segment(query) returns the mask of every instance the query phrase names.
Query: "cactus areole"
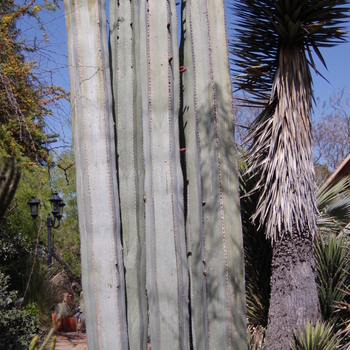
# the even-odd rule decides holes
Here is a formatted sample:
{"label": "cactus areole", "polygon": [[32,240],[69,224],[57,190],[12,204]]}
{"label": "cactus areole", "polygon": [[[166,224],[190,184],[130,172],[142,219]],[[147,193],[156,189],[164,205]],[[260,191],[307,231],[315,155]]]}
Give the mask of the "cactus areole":
{"label": "cactus areole", "polygon": [[88,345],[92,349],[146,349],[149,344],[155,349],[246,349],[245,296],[244,292],[242,246],[233,123],[232,100],[224,6],[223,0],[187,0],[182,2],[181,43],[178,49],[178,22],[175,0],[110,0],[108,44],[105,0],[65,0],[74,148],[77,174],[77,195],[81,241],[82,275]]}

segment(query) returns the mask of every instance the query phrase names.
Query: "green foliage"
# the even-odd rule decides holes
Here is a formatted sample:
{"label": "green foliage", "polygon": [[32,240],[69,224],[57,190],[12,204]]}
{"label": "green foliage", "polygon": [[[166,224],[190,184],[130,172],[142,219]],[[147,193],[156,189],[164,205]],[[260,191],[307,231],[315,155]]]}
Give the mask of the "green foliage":
{"label": "green foliage", "polygon": [[18,163],[12,158],[0,158],[0,220],[1,220],[15,193],[20,177],[20,167]]}
{"label": "green foliage", "polygon": [[31,198],[33,196],[42,201],[42,207],[39,208],[39,215],[37,219],[37,223],[42,225],[39,239],[45,243],[47,238],[47,232],[44,228],[44,221],[47,215],[50,211],[50,204],[48,200],[51,197],[52,193],[50,186],[47,168],[43,166],[34,164],[30,166],[24,165],[22,162],[21,169],[21,178],[18,185],[18,188],[11,203],[10,208],[13,208],[9,216],[9,210],[6,214],[6,222],[10,225],[11,231],[14,234],[20,233],[25,237],[31,241],[36,240],[38,231],[34,224],[30,213],[30,209],[27,203]]}
{"label": "green foliage", "polygon": [[11,277],[11,288],[21,291],[22,289],[22,280],[26,272],[26,262],[30,257],[32,250],[29,241],[20,233],[16,234],[11,230],[11,226],[6,220],[0,222],[0,264],[2,272]]}
{"label": "green foliage", "polygon": [[347,176],[334,183],[332,183],[326,187],[322,186],[317,192],[317,203],[319,214],[317,221],[318,229],[324,234],[340,234],[342,231],[350,221],[350,178]]}
{"label": "green foliage", "polygon": [[39,318],[39,311],[38,306],[36,302],[31,302],[33,303],[28,303],[25,307],[21,308],[25,311],[26,311],[29,316],[34,317],[37,319]]}
{"label": "green foliage", "polygon": [[[0,240],[5,233],[7,241],[19,235],[26,238],[29,244],[33,244],[32,248],[35,247],[38,231],[33,222],[27,202],[33,196],[40,199],[43,205],[39,208],[39,215],[37,219],[37,224],[41,226],[39,237],[39,251],[41,255],[47,251],[43,249],[47,242],[47,234],[46,221],[47,215],[51,210],[49,199],[52,194],[52,190],[58,190],[62,198],[66,205],[64,209],[64,216],[58,229],[52,229],[52,241],[56,252],[69,267],[72,273],[78,278],[80,278],[80,243],[78,223],[75,184],[75,169],[72,151],[68,150],[61,153],[55,160],[56,166],[49,171],[46,167],[34,164],[32,166],[22,165],[22,174],[17,191],[11,204],[11,215],[7,215],[6,220],[1,221],[0,230],[1,231]],[[58,263],[54,260],[54,264]]]}
{"label": "green foliage", "polygon": [[239,158],[239,169],[241,218],[242,222],[245,271],[246,294],[247,314],[248,320],[250,325],[259,325],[265,327],[267,326],[267,319],[269,306],[270,292],[271,263],[272,259],[272,250],[270,242],[265,237],[264,231],[261,227],[259,230],[252,220],[251,215],[255,212],[257,200],[257,194],[251,192],[256,183],[256,178],[247,172],[247,166],[243,158]]}
{"label": "green foliage", "polygon": [[34,72],[37,67],[36,62],[26,60],[26,53],[38,51],[37,45],[31,46],[26,39],[20,40],[21,32],[16,27],[17,22],[20,18],[35,19],[42,28],[38,14],[43,8],[49,9],[50,6],[42,5],[37,5],[35,0],[23,5],[16,5],[13,0],[5,0],[0,3],[0,117],[1,124],[0,131],[0,152],[9,156],[24,160],[29,163],[33,162],[48,162],[48,143],[52,142],[53,135],[45,134],[46,118],[52,114],[51,110],[53,102],[66,97],[66,93],[60,87],[47,84]]}
{"label": "green foliage", "polygon": [[[37,320],[39,324],[46,327],[51,325],[52,320],[51,315],[58,303],[62,302],[62,298],[65,292],[73,293],[73,291],[70,287],[70,284],[63,275],[60,266],[56,274],[53,269],[49,270],[46,265],[46,260],[37,259],[36,263],[34,266],[29,286],[23,304],[24,309],[30,308],[34,305],[36,305],[38,316]],[[27,264],[27,271],[23,283],[23,289],[25,288],[33,265],[33,261],[31,258]],[[66,306],[67,306],[68,312],[72,313],[72,309],[75,309],[75,303],[69,300]]]}
{"label": "green foliage", "polygon": [[64,216],[58,229],[53,231],[54,246],[62,259],[69,267],[71,272],[79,279],[81,275],[80,248],[80,242],[77,205],[76,190],[76,177],[73,150],[69,149],[60,154],[55,162],[56,165],[50,172],[52,187],[60,191],[60,196],[66,205],[64,208]]}
{"label": "green foliage", "polygon": [[17,350],[27,349],[30,342],[36,333],[38,333],[38,328],[34,319],[27,312],[19,310],[13,304],[17,297],[17,292],[9,289],[9,277],[0,272],[0,349]]}
{"label": "green foliage", "polygon": [[334,350],[338,348],[339,342],[338,335],[333,333],[332,325],[317,322],[315,326],[308,322],[306,325],[306,329],[300,329],[294,333],[295,339],[295,343],[291,345],[292,350]]}
{"label": "green foliage", "polygon": [[335,314],[335,309],[336,303],[343,301],[345,297],[345,293],[342,291],[349,281],[348,258],[348,253],[347,249],[344,245],[344,239],[341,239],[334,236],[329,236],[327,244],[322,237],[321,237],[315,241],[316,278],[321,310],[324,320],[330,320],[335,318],[335,322],[339,314]]}

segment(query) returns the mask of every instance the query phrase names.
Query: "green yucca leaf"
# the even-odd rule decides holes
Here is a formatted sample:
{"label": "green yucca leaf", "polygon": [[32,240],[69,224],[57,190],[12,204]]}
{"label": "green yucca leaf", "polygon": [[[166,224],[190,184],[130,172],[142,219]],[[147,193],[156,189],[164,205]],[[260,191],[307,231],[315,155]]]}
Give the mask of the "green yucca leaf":
{"label": "green yucca leaf", "polygon": [[348,194],[350,194],[350,178],[348,177],[344,177],[339,181],[335,184],[330,186],[322,187],[317,191],[317,204],[320,211],[324,210],[327,206],[328,206],[337,198],[341,195]]}
{"label": "green yucca leaf", "polygon": [[321,236],[315,243],[316,278],[319,297],[321,310],[324,319],[327,320],[337,316],[335,313],[336,307],[336,303],[343,301],[346,295],[343,291],[348,279],[348,269],[347,271],[348,257],[347,250],[344,244],[344,239],[338,238],[334,236],[329,236],[326,244]]}
{"label": "green yucca leaf", "polygon": [[345,299],[343,301],[336,303],[336,311],[339,315],[340,320],[342,321],[338,321],[337,324],[340,325],[340,330],[339,334],[341,335],[343,339],[344,346],[343,348],[348,350],[350,346],[350,302],[349,304],[350,298],[350,290],[349,286],[346,286],[345,288],[341,290],[344,294],[345,295]]}
{"label": "green yucca leaf", "polygon": [[317,222],[318,229],[322,232],[327,233],[340,233],[350,221],[350,181],[349,177],[345,177],[334,185],[319,189],[316,195],[319,212],[319,216]]}
{"label": "green yucca leaf", "polygon": [[324,323],[317,322],[315,326],[308,322],[306,325],[305,329],[300,329],[294,332],[295,342],[291,346],[291,350],[334,350],[338,348],[339,342],[338,335],[333,333],[332,326]]}

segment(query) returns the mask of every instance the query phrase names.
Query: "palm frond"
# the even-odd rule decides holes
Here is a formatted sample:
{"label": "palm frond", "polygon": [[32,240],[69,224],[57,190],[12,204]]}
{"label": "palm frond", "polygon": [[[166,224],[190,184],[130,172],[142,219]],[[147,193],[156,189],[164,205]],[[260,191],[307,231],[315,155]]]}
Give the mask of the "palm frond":
{"label": "palm frond", "polygon": [[319,216],[317,220],[317,224],[319,231],[326,233],[340,233],[350,222],[350,177],[345,177],[334,185],[323,188],[317,191],[316,197],[319,210]]}

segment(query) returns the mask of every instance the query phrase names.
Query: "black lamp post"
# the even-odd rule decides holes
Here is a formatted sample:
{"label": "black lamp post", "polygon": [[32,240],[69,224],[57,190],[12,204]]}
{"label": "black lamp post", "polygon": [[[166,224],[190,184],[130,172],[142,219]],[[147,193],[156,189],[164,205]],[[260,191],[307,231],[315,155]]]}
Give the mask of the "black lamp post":
{"label": "black lamp post", "polygon": [[[57,229],[60,225],[60,221],[63,215],[63,209],[65,205],[61,198],[58,195],[56,191],[49,200],[51,203],[51,212],[53,215],[53,219],[49,213],[47,217],[46,224],[48,231],[48,266],[50,267],[52,264],[52,257],[51,234],[51,228]],[[34,197],[27,203],[30,205],[31,215],[33,219],[35,226],[38,228],[36,221],[38,214],[38,208],[40,201]],[[56,222],[57,218],[57,226],[55,226]]]}

